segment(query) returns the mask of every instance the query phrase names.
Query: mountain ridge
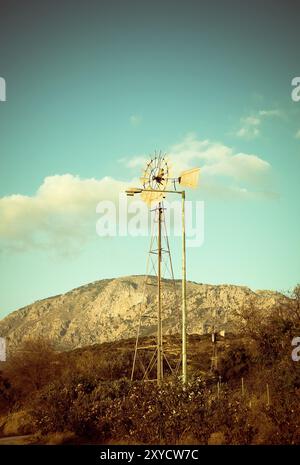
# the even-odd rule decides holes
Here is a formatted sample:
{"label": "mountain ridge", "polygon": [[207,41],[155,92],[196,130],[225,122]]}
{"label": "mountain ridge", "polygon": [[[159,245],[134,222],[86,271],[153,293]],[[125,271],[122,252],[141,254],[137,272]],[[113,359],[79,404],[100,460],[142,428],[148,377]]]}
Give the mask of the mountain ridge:
{"label": "mountain ridge", "polygon": [[[145,299],[143,298],[144,274],[114,278],[108,278],[88,283],[64,293],[40,300],[12,312],[0,321],[0,336],[6,338],[9,348],[14,348],[30,337],[42,337],[50,339],[61,350],[72,349],[92,344],[129,338],[135,336],[141,302],[146,302],[144,309],[149,316],[143,320],[141,335],[155,334],[156,294],[156,277],[149,277],[149,283],[146,287]],[[229,284],[214,285],[187,281],[188,333],[206,334],[214,327],[235,333],[239,328],[238,316],[244,307],[252,304],[266,316],[282,299],[288,298],[277,291],[261,290],[252,291],[249,287]],[[162,288],[163,296],[163,326],[165,334],[180,333],[181,310],[180,306],[181,280],[163,280]]]}

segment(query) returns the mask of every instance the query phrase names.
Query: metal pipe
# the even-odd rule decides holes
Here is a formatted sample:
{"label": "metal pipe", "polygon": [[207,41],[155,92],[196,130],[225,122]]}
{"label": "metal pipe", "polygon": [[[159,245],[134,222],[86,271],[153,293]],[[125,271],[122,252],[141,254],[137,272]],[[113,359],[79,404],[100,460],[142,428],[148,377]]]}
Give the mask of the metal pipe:
{"label": "metal pipe", "polygon": [[162,341],[162,329],[161,300],[162,302],[161,295],[161,261],[162,257],[161,234],[161,230],[162,208],[161,203],[159,203],[158,212],[158,315],[157,338],[157,349],[158,353],[157,364],[157,380],[158,386],[161,386],[163,378],[163,362]]}
{"label": "metal pipe", "polygon": [[182,191],[182,380],[183,384],[187,384],[187,321],[186,298],[186,248],[185,225],[185,191]]}
{"label": "metal pipe", "polygon": [[132,191],[133,195],[138,194],[142,192],[153,192],[158,193],[156,192],[163,193],[173,193],[182,195],[183,191],[184,192],[186,191],[169,190],[150,189],[149,189],[137,188],[138,191],[137,192],[133,192]]}

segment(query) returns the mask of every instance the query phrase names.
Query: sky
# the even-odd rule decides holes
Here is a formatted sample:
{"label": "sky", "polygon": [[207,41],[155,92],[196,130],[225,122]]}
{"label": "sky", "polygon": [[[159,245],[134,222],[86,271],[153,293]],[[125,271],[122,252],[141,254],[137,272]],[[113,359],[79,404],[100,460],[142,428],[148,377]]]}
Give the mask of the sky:
{"label": "sky", "polygon": [[[300,253],[299,240],[300,218],[299,196],[300,146],[300,103],[292,100],[292,79],[300,75],[299,22],[300,7],[298,1],[190,1],[107,1],[51,0],[21,2],[0,0],[0,76],[6,81],[6,101],[0,104],[0,318],[14,310],[36,301],[99,279],[144,273],[150,237],[99,237],[96,232],[98,202],[108,200],[115,202],[127,186],[137,182],[144,164],[157,149],[167,154],[176,176],[183,169],[199,166],[201,171],[199,189],[187,192],[188,200],[204,202],[203,244],[187,249],[188,279],[201,283],[246,285],[254,289],[271,289],[288,292],[300,281]],[[180,277],[181,238],[171,238],[175,276]]]}

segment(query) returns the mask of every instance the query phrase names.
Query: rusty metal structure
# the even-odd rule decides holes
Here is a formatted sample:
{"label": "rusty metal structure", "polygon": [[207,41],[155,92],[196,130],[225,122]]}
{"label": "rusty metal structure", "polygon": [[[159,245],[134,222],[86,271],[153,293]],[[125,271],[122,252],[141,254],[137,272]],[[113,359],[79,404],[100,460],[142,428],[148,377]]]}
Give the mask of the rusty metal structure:
{"label": "rusty metal structure", "polygon": [[[147,302],[141,302],[139,320],[137,327],[137,333],[131,378],[133,381],[137,362],[141,359],[139,355],[141,350],[154,350],[147,366],[141,363],[143,370],[143,380],[148,381],[156,381],[159,386],[163,384],[164,372],[164,361],[172,372],[176,374],[181,362],[182,370],[182,381],[184,385],[187,381],[187,319],[186,296],[186,249],[185,226],[185,190],[177,190],[177,186],[197,188],[200,168],[195,168],[182,172],[178,178],[171,177],[168,160],[161,152],[154,155],[147,164],[141,178],[142,187],[133,187],[126,190],[127,196],[132,197],[140,193],[141,198],[150,208],[155,204],[152,232],[148,260],[152,265],[152,270],[157,281],[157,312],[156,323],[157,331],[156,344],[145,346],[140,345],[140,336],[143,319],[147,317]],[[182,268],[181,291],[181,358],[175,367],[171,367],[163,347],[163,322],[162,281],[163,276],[162,267],[165,257],[169,267],[170,276],[174,283],[174,292],[177,293],[174,277],[171,255],[165,219],[163,199],[170,194],[181,195],[182,237]],[[144,296],[150,274],[147,268],[144,286]],[[156,377],[151,379],[151,374],[156,364]],[[171,184],[173,189],[168,188]],[[153,256],[157,257],[155,262]]]}

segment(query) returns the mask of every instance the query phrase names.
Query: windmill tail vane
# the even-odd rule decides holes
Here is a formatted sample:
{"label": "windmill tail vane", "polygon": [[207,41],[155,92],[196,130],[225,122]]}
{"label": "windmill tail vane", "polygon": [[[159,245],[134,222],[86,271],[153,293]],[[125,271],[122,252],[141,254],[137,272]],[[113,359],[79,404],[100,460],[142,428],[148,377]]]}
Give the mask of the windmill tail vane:
{"label": "windmill tail vane", "polygon": [[195,168],[184,171],[180,174],[180,175],[178,179],[179,184],[184,187],[195,188],[198,186],[200,170],[200,168]]}

